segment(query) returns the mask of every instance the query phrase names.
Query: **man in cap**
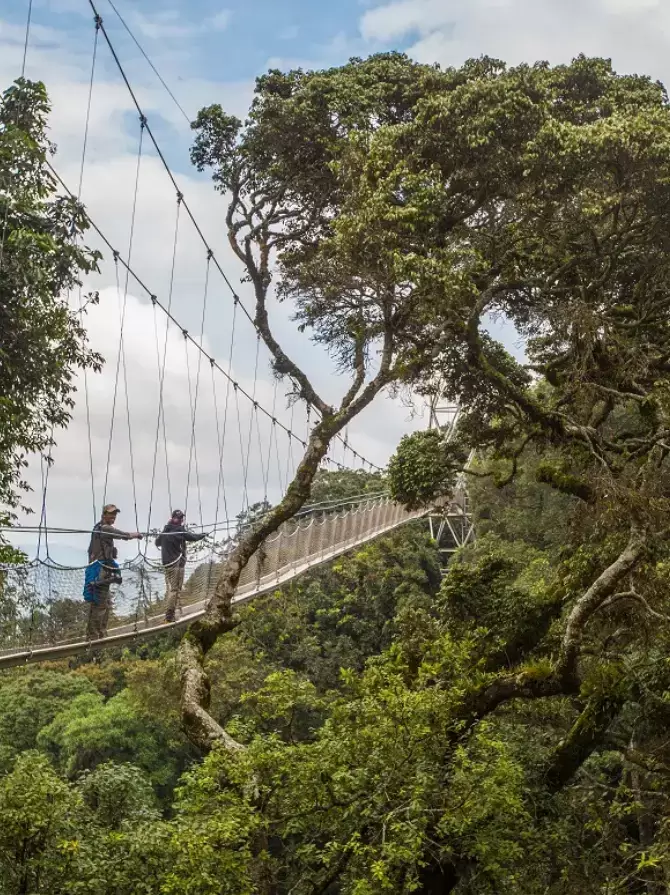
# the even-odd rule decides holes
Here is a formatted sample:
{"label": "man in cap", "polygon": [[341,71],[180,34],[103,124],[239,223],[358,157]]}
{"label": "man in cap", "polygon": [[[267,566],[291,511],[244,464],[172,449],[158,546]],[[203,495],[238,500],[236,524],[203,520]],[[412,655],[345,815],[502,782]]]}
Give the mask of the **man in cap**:
{"label": "man in cap", "polygon": [[166,623],[174,622],[184,578],[186,559],[186,542],[196,542],[204,539],[206,535],[189,532],[184,526],[185,516],[181,510],[173,510],[169,521],[165,526],[162,533],[156,538],[155,545],[161,548],[161,558],[164,568],[166,583],[166,606],[165,619]]}
{"label": "man in cap", "polygon": [[128,533],[115,528],[116,518],[120,511],[114,504],[108,504],[103,507],[101,521],[94,526],[88,550],[89,564],[98,563],[97,578],[87,590],[91,596],[87,633],[88,639],[99,639],[106,636],[110,609],[110,584],[119,580],[118,567],[115,562],[117,551],[113,544],[114,540],[141,540],[143,536],[138,532]]}

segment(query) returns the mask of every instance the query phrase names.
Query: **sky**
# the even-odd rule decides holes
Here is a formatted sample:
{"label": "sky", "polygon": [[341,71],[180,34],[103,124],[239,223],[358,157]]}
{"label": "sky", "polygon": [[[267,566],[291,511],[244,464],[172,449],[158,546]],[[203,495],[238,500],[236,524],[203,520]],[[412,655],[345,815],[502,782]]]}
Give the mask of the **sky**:
{"label": "sky", "polygon": [[[115,0],[116,6],[190,118],[203,106],[216,101],[242,118],[252,97],[254,78],[269,68],[322,68],[388,49],[403,50],[421,62],[455,66],[484,53],[514,64],[545,59],[558,64],[583,53],[611,58],[619,71],[645,73],[670,83],[670,4],[661,0],[343,0],[333,4],[308,0]],[[154,312],[148,296],[132,280],[127,284],[106,250],[100,274],[87,279],[83,291],[99,290],[101,302],[85,315],[92,345],[107,359],[103,374],[79,377],[75,417],[66,432],[59,432],[48,479],[46,517],[50,527],[89,528],[105,497],[121,506],[120,527],[147,530],[165,523],[172,504],[186,508],[191,525],[236,515],[244,501],[278,497],[294,462],[285,435],[274,438],[269,421],[253,416],[243,400],[238,414],[232,396],[225,416],[226,380],[198,358],[175,326],[165,330],[165,317]],[[176,219],[176,194],[154,151],[144,142],[138,171],[138,114],[103,41],[98,46],[81,196],[93,220],[125,257],[131,247],[131,264],[152,292],[171,307],[180,325],[199,338],[202,327],[205,352],[228,370],[233,314],[230,292],[216,271],[209,276],[205,317],[206,252],[190,223],[180,214],[174,273],[171,277]],[[79,181],[94,38],[92,12],[88,0],[33,0],[25,76],[45,81],[52,101],[51,135],[58,148],[53,164],[74,191]],[[242,300],[251,304],[240,266],[227,248],[224,229],[225,202],[189,164],[190,126],[157,79],[106,0],[97,0],[98,10],[168,162],[210,246]],[[427,425],[427,414],[391,396],[382,396],[350,427],[349,442],[372,462],[383,465],[404,433]],[[282,389],[276,394],[264,348],[257,354],[253,327],[238,317],[231,375],[256,399],[301,436],[308,430],[304,407],[288,408]],[[302,363],[329,401],[347,389],[326,354],[297,332],[288,306],[273,304],[270,316],[279,338]],[[5,88],[21,73],[29,0],[0,3],[0,81]],[[52,536],[50,552],[62,562],[81,563],[86,539],[82,536]],[[35,491],[27,499],[37,514],[22,521],[35,523],[40,515],[42,470],[35,460],[27,476]],[[166,357],[164,382],[165,438],[157,419],[163,351]],[[493,328],[512,352],[522,351],[514,332],[499,323]],[[353,458],[341,445],[334,447],[333,458],[350,466]],[[36,545],[24,534],[17,541],[33,553]],[[123,355],[119,364],[120,329],[124,302]],[[136,181],[138,185],[132,244],[130,234]],[[91,443],[89,452],[85,392],[88,396]]]}

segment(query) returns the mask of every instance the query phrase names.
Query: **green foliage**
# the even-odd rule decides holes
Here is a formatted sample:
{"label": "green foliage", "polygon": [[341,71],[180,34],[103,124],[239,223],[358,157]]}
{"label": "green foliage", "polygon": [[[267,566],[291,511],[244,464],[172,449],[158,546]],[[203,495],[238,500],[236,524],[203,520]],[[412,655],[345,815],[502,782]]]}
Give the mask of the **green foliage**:
{"label": "green foliage", "polygon": [[328,567],[316,570],[275,594],[255,601],[243,610],[243,622],[237,635],[256,657],[269,663],[269,667],[291,669],[305,675],[323,691],[339,686],[340,668],[362,670],[368,657],[379,653],[391,644],[395,630],[394,618],[407,607],[429,606],[439,586],[439,569],[435,552],[428,544],[421,526],[406,527],[400,531],[339,558]]}
{"label": "green foliage", "polygon": [[[177,731],[179,683],[166,639],[146,661],[129,657],[79,674],[21,672],[3,677],[0,687],[0,817],[0,890],[14,892],[210,895],[265,892],[289,895],[453,892],[457,895],[564,895],[579,892],[654,894],[668,890],[670,790],[670,678],[668,512],[668,231],[670,227],[670,112],[663,88],[641,77],[618,77],[602,59],[512,69],[487,58],[447,71],[415,64],[402,54],[386,54],[323,72],[271,72],[260,81],[245,125],[213,106],[198,118],[194,162],[212,168],[218,188],[233,195],[234,214],[255,195],[268,253],[278,251],[279,295],[296,298],[299,322],[330,347],[343,368],[366,371],[366,355],[385,338],[394,340],[387,385],[401,379],[428,389],[439,375],[468,408],[459,435],[480,451],[470,488],[479,540],[456,556],[440,584],[436,555],[419,523],[359,549],[242,610],[242,624],[208,655],[212,713],[246,748],[195,757]],[[392,494],[414,508],[448,495],[464,456],[436,430],[403,440],[389,470]],[[527,339],[532,371],[517,364],[485,331],[485,314],[506,314]],[[319,476],[312,499],[338,499],[380,485],[376,477]],[[253,285],[262,290],[269,282],[269,267]],[[158,817],[150,784],[165,810]]]}
{"label": "green foliage", "polygon": [[63,879],[68,873],[72,853],[67,844],[75,840],[77,828],[81,820],[80,801],[68,785],[56,775],[45,757],[28,751],[18,759],[12,773],[0,781],[0,810],[3,820],[0,830],[0,864],[2,891],[10,895],[43,892],[63,892]]}
{"label": "green foliage", "polygon": [[537,470],[546,461],[531,450],[523,454],[523,460],[517,473],[502,487],[496,484],[493,476],[479,477],[480,474],[493,472],[496,464],[487,457],[473,465],[473,470],[477,475],[468,478],[468,492],[478,535],[493,534],[506,541],[519,541],[533,546],[554,556],[564,549],[571,536],[571,527],[577,515],[576,502],[563,492],[558,491],[547,483],[541,482]]}
{"label": "green foliage", "polygon": [[78,782],[78,787],[85,804],[91,812],[97,824],[111,830],[119,830],[128,825],[134,825],[141,821],[151,821],[157,819],[156,801],[151,782],[145,772],[134,765],[106,762],[97,766],[93,771],[85,771]]}
{"label": "green foliage", "polygon": [[1,325],[0,338],[0,501],[11,507],[18,502],[18,492],[26,487],[22,479],[27,453],[44,451],[52,441],[52,430],[67,425],[73,405],[74,377],[78,368],[99,368],[103,360],[87,348],[86,334],[79,316],[70,309],[64,295],[80,285],[80,274],[96,270],[100,255],[81,246],[78,240],[89,227],[84,211],[73,199],[55,195],[56,183],[46,163],[54,148],[49,142],[47,124],[50,107],[44,84],[20,80],[4,93],[0,102],[0,217],[3,221],[0,288]]}
{"label": "green foliage", "polygon": [[170,895],[189,895],[193,892],[203,895],[251,895],[255,890],[252,845],[259,830],[259,818],[252,808],[251,795],[241,796],[234,784],[242,782],[243,778],[230,757],[216,749],[196,772],[186,774],[177,795],[175,833],[172,856],[173,866],[164,891]]}
{"label": "green foliage", "polygon": [[474,546],[464,549],[449,567],[443,581],[438,600],[445,621],[455,636],[463,638],[476,628],[480,629],[489,662],[514,665],[541,642],[551,623],[560,613],[562,604],[557,592],[555,572],[545,554],[521,542],[509,543],[489,534],[480,538]]}
{"label": "green foliage", "polygon": [[0,679],[0,745],[5,751],[6,757],[36,748],[40,731],[51,723],[58,713],[68,708],[73,700],[81,696],[96,694],[94,688],[84,677],[37,668],[31,668],[24,671],[6,673]]}
{"label": "green foliage", "polygon": [[183,740],[173,740],[168,730],[161,723],[138,709],[130,692],[126,689],[106,702],[98,692],[87,692],[75,698],[38,734],[38,746],[46,752],[63,772],[72,778],[87,770],[92,770],[111,760],[118,763],[129,762],[144,770],[160,795],[165,796],[171,791],[184,767],[189,751]]}
{"label": "green foliage", "polygon": [[389,480],[391,496],[411,510],[426,507],[452,494],[458,472],[462,469],[467,455],[458,443],[447,441],[444,431],[432,429],[404,436],[389,464]]}
{"label": "green foliage", "polygon": [[365,494],[378,494],[385,489],[385,479],[381,473],[372,473],[361,470],[346,470],[337,471],[321,470],[316,474],[311,488],[310,503],[315,504],[342,501]]}

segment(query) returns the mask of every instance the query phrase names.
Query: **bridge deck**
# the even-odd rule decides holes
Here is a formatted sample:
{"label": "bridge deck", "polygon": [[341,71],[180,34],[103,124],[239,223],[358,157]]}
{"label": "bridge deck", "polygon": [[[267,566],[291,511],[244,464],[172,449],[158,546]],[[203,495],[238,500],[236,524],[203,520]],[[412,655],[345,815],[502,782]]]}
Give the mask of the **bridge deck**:
{"label": "bridge deck", "polygon": [[[241,604],[259,595],[265,594],[334,558],[424,515],[424,511],[411,513],[386,498],[366,502],[348,512],[326,515],[321,519],[291,520],[270,537],[244,570],[233,602]],[[82,639],[81,635],[51,643],[17,645],[0,651],[0,669],[44,661],[57,660],[149,639],[173,630],[183,628],[203,615],[216,577],[210,571],[193,585],[198,572],[194,572],[185,588],[187,600],[182,617],[173,623],[165,623],[163,614],[153,615],[111,628],[105,638],[94,641]]]}

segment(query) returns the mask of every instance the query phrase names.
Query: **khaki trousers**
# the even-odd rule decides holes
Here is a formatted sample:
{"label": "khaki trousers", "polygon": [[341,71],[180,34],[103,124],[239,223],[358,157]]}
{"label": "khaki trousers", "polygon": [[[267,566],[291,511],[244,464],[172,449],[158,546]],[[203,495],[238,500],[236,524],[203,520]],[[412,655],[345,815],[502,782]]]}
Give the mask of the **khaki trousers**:
{"label": "khaki trousers", "polygon": [[[89,603],[89,612],[87,628],[87,636],[89,640],[101,639],[107,636],[107,630],[111,606],[111,600],[110,585],[103,584],[95,587],[96,601]],[[111,577],[111,571],[103,564],[100,569],[98,581],[102,582]]]}
{"label": "khaki trousers", "polygon": [[173,616],[179,606],[179,599],[184,581],[185,568],[182,566],[174,566],[165,569],[166,591],[166,616]]}

